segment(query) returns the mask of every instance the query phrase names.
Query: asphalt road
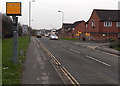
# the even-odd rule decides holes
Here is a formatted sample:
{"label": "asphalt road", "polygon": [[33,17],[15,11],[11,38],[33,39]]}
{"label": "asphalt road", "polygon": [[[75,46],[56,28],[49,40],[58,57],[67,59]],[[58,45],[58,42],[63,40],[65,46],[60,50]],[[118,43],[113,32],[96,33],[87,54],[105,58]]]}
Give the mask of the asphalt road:
{"label": "asphalt road", "polygon": [[40,42],[58,59],[61,63],[73,76],[80,84],[118,84],[118,57],[110,54],[107,54],[103,52],[97,50],[91,49],[76,45],[75,43],[67,42],[69,41],[59,40],[50,40],[49,38],[43,37],[44,38],[39,38]]}
{"label": "asphalt road", "polygon": [[[48,86],[53,84],[58,85],[59,83],[59,86],[65,86],[62,84],[64,84],[63,82],[56,71],[55,70],[51,63],[50,64],[50,59],[45,55],[41,48],[42,47],[38,45],[40,44],[34,39],[32,37],[27,51],[26,58],[25,62],[23,66],[22,79],[22,83],[23,85],[21,86],[23,86],[25,85],[23,84],[28,84],[26,85],[25,86],[45,86],[43,85],[47,86],[48,84]],[[31,84],[33,85],[30,85]]]}

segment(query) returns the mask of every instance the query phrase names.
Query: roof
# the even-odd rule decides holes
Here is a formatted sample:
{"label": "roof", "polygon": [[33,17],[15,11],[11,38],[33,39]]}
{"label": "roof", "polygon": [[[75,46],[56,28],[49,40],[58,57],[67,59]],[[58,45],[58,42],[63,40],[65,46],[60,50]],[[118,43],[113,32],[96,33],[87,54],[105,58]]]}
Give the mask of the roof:
{"label": "roof", "polygon": [[73,28],[73,24],[71,23],[63,23],[63,25],[64,29]]}
{"label": "roof", "polygon": [[64,29],[75,28],[79,23],[83,22],[83,20],[81,21],[77,21],[73,23],[63,23]]}
{"label": "roof", "polygon": [[79,23],[83,22],[83,19],[82,21],[78,21],[74,22],[73,27],[75,28]]}
{"label": "roof", "polygon": [[93,13],[95,11],[98,16],[99,17],[101,21],[105,21],[109,19],[111,20],[109,21],[120,21],[120,10],[106,10],[98,9],[94,9]]}

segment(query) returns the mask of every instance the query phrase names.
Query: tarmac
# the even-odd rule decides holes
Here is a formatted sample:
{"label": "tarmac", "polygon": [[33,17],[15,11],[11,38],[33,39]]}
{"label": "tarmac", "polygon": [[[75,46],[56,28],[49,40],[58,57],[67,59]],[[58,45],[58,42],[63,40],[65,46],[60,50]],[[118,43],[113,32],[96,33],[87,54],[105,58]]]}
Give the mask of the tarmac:
{"label": "tarmac", "polygon": [[34,38],[31,38],[28,49],[26,54],[26,58],[23,66],[24,68],[23,67],[22,80],[22,84],[36,84],[37,86],[41,84],[43,85],[44,84],[48,84],[46,85],[53,84],[58,84],[56,85],[64,84],[63,82],[54,68],[50,62],[50,60],[44,53],[37,42]]}
{"label": "tarmac", "polygon": [[[22,84],[56,84],[63,85],[64,83],[54,68],[50,62],[50,60],[45,54],[42,50],[41,48],[35,39],[32,37],[30,41],[28,49],[26,54],[26,58],[23,67],[24,65],[22,76]],[[99,43],[85,42],[81,42],[77,41],[75,42],[71,42],[80,46],[81,46],[85,47],[99,50],[105,52],[110,53],[116,55],[118,55],[119,57],[119,54],[120,56],[119,51],[112,49],[108,47],[110,43]]]}

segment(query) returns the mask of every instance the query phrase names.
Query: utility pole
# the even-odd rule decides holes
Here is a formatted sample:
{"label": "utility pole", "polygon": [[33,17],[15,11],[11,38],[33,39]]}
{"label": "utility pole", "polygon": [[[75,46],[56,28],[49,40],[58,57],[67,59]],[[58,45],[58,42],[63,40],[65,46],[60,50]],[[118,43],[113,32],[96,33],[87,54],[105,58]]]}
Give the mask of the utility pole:
{"label": "utility pole", "polygon": [[13,63],[17,63],[18,61],[18,42],[17,38],[18,34],[18,16],[17,18],[14,14],[13,19],[13,60],[12,58],[13,62]]}

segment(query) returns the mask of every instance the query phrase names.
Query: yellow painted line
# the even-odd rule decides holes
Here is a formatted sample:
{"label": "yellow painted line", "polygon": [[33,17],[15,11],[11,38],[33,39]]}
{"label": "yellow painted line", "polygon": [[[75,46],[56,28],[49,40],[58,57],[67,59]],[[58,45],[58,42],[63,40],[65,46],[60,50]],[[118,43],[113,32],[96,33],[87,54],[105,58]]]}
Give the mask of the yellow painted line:
{"label": "yellow painted line", "polygon": [[71,82],[73,84],[75,84],[65,71],[61,68],[62,71]]}
{"label": "yellow painted line", "polygon": [[[74,77],[63,67],[61,68],[62,71],[71,82],[75,86],[76,86],[75,83],[77,83],[77,85],[79,85],[79,83],[75,80]],[[61,63],[56,59],[55,56],[52,55],[50,52],[50,51],[48,51],[48,49],[47,49],[41,44],[43,48],[49,54],[49,56],[53,57],[53,59],[57,63],[61,65]],[[39,40],[36,38],[39,43]],[[73,80],[76,82],[74,83]],[[63,69],[65,69],[63,70]],[[66,72],[68,72],[66,73]],[[70,75],[68,76],[68,75]],[[69,76],[71,76],[69,77]],[[72,77],[70,78],[70,77]],[[71,78],[73,78],[71,79]],[[62,68],[63,68],[63,69]],[[66,72],[65,71],[66,71]],[[73,80],[72,79],[73,79]]]}
{"label": "yellow painted line", "polygon": [[75,78],[63,67],[63,68],[71,77],[77,84],[78,86],[79,84]]}

